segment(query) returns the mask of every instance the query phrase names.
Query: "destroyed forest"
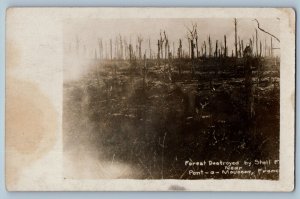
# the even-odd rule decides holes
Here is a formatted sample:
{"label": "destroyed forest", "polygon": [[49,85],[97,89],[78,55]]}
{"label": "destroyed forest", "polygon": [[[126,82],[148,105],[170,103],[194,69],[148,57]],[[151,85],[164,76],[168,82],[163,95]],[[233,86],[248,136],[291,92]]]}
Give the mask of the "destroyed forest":
{"label": "destroyed forest", "polygon": [[[136,28],[135,33],[130,35],[120,29],[109,32],[104,36],[96,33],[85,43],[84,34],[79,35],[74,28],[68,28],[74,37],[67,38],[64,47],[63,121],[63,138],[65,163],[74,165],[73,169],[65,172],[67,178],[87,178],[154,179],[259,179],[278,180],[279,172],[267,173],[256,172],[252,175],[231,173],[210,174],[193,175],[189,173],[190,169],[211,171],[213,167],[199,166],[187,166],[185,162],[202,161],[233,162],[275,160],[279,160],[280,78],[280,36],[266,25],[273,26],[260,19],[232,19],[226,19],[223,26],[221,18],[219,27],[208,19],[203,19],[205,26],[196,20],[186,20],[174,29],[159,27],[159,22],[151,22],[152,26],[146,30]],[[96,28],[99,33],[104,26],[91,25],[90,33]],[[253,164],[248,170],[256,171],[262,166]],[[78,31],[84,31],[82,26],[78,25]],[[147,35],[145,31],[153,31],[153,34]],[[133,23],[128,28],[140,25]],[[127,25],[120,22],[123,28]],[[212,170],[219,171],[217,166]],[[176,18],[171,22],[176,24]],[[209,27],[216,27],[212,31]],[[278,166],[270,169],[278,169]]]}

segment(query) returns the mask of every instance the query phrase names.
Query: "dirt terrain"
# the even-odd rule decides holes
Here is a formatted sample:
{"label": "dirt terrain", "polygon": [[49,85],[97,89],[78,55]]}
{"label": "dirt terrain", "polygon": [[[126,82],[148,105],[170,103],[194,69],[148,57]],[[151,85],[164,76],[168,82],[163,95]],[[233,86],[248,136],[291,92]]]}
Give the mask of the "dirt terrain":
{"label": "dirt terrain", "polygon": [[[259,57],[241,58],[228,57],[224,58],[171,59],[167,60],[148,59],[132,60],[93,60],[89,71],[79,78],[71,81],[64,82],[63,126],[64,138],[64,152],[73,154],[72,158],[80,162],[86,154],[80,152],[80,147],[85,146],[93,151],[93,155],[110,165],[119,164],[130,165],[133,171],[121,174],[116,178],[159,179],[203,179],[212,178],[208,175],[196,176],[188,175],[187,166],[183,163],[187,160],[194,161],[205,160],[220,161],[234,161],[275,160],[279,158],[279,59]],[[250,178],[269,179],[278,179],[279,173],[266,175],[255,175]],[[233,178],[233,175],[219,176],[213,178]],[[249,178],[249,176],[241,175],[236,178]],[[260,166],[254,165],[250,169],[256,169]]]}

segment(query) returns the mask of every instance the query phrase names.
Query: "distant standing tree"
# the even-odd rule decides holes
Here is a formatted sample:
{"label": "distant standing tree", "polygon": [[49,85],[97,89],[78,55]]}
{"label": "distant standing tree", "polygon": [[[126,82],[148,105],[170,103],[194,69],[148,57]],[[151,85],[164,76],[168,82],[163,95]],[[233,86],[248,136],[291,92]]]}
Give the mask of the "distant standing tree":
{"label": "distant standing tree", "polygon": [[208,56],[207,55],[207,52],[206,47],[207,49],[206,45],[206,41],[204,41],[204,57]]}
{"label": "distant standing tree", "polygon": [[168,38],[165,31],[163,32],[164,34],[165,48],[165,59],[167,59],[169,54],[169,43]]}
{"label": "distant standing tree", "polygon": [[179,43],[178,52],[178,58],[182,58],[182,41],[183,40],[179,39]]}
{"label": "distant standing tree", "polygon": [[218,40],[216,40],[216,41],[215,54],[214,52],[215,57],[218,57]]}
{"label": "distant standing tree", "polygon": [[160,40],[159,39],[157,45],[158,47],[157,59],[159,60],[160,58],[160,48],[161,44],[160,46]]}
{"label": "distant standing tree", "polygon": [[237,42],[237,20],[238,19],[234,18],[235,33],[235,56],[238,57],[238,53]]}
{"label": "distant standing tree", "polygon": [[159,43],[160,47],[159,45],[160,52],[161,54],[160,56],[163,60],[163,46],[164,40],[160,31],[160,38]]}
{"label": "distant standing tree", "polygon": [[224,57],[227,57],[227,44],[226,35],[224,35],[224,46],[225,44],[224,49]]}
{"label": "distant standing tree", "polygon": [[112,39],[110,39],[110,57],[112,61]]}
{"label": "distant standing tree", "polygon": [[209,35],[208,39],[209,49],[209,57],[211,57],[212,53],[212,45],[211,40]]}
{"label": "distant standing tree", "polygon": [[142,54],[141,50],[142,42],[143,40],[141,36],[138,36],[138,49],[139,55],[139,59],[142,59]]}
{"label": "distant standing tree", "polygon": [[129,44],[129,59],[132,60],[133,56],[133,49],[132,44]]}
{"label": "distant standing tree", "polygon": [[197,53],[198,56],[198,48],[197,44],[198,40],[197,29],[197,24],[192,24],[192,29],[189,29],[187,26],[188,31],[187,38],[188,36],[188,40],[190,43],[190,53],[191,59],[194,59],[195,58],[195,54],[194,51],[196,47]]}

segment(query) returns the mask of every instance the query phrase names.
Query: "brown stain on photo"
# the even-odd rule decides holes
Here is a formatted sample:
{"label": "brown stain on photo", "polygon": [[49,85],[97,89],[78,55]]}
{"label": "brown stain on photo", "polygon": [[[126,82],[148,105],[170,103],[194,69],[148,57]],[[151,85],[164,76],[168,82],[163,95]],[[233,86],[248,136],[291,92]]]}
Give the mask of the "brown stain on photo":
{"label": "brown stain on photo", "polygon": [[58,116],[53,106],[50,101],[40,90],[34,83],[9,77],[7,77],[6,82],[6,141],[6,188],[9,190],[15,186],[23,169],[27,167],[47,153],[54,146],[57,135],[58,123]]}
{"label": "brown stain on photo", "polygon": [[20,63],[21,58],[22,54],[20,50],[20,48],[15,47],[15,45],[13,41],[7,41],[6,44],[6,69],[12,69],[18,66]]}

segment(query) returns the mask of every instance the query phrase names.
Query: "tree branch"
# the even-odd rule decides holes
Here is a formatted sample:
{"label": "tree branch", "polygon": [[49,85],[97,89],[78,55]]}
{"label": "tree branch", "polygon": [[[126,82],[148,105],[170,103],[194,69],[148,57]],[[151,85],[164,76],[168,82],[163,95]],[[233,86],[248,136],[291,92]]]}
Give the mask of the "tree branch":
{"label": "tree branch", "polygon": [[270,33],[261,28],[259,23],[257,19],[253,19],[257,22],[258,29],[267,34],[268,34],[274,38],[280,43],[280,41],[277,37]]}

